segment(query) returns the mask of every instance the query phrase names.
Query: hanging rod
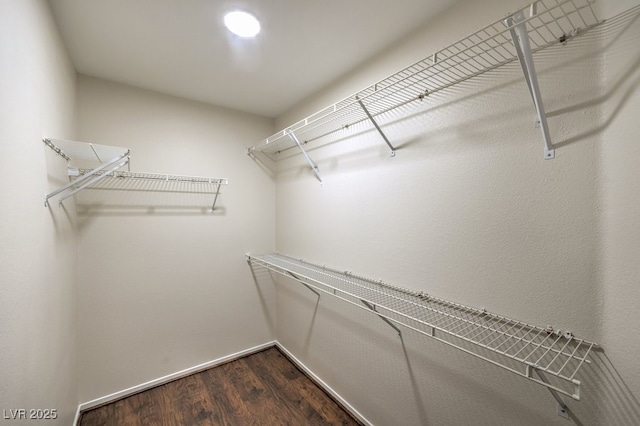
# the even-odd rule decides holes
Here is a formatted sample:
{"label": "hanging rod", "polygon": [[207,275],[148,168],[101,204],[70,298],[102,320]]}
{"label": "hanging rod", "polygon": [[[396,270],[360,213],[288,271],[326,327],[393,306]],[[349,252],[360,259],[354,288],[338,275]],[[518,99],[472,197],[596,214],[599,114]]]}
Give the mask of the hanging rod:
{"label": "hanging rod", "polygon": [[[413,291],[355,275],[350,272],[340,271],[278,254],[250,255],[246,257],[250,264],[263,267],[288,277],[315,289],[358,307],[396,324],[412,330],[526,378],[560,394],[579,400],[581,383],[577,377],[582,365],[591,363],[588,357],[597,344],[576,337],[570,332],[534,326],[471,307],[443,300],[421,292]],[[535,376],[534,371],[544,374]]]}
{"label": "hanging rod", "polygon": [[[523,8],[510,14],[511,23],[501,19],[401,70],[336,103],[331,105],[248,148],[248,152],[262,152],[276,160],[279,154],[297,146],[288,135],[291,130],[302,140],[308,143],[333,135],[341,134],[355,128],[357,124],[369,122],[383,128],[391,113],[406,105],[427,102],[431,95],[518,59],[522,62],[532,54],[551,45],[564,44],[573,37],[581,34],[602,22],[597,17],[592,7],[593,0],[538,0]],[[538,88],[533,91],[535,75],[534,66],[523,66],[526,81],[531,90],[534,102],[542,106]],[[552,143],[545,123],[542,127],[545,144],[545,158],[552,158]],[[536,105],[540,121],[546,119],[543,110]],[[361,101],[366,105],[366,112],[361,106]],[[529,47],[521,47],[526,42]]]}

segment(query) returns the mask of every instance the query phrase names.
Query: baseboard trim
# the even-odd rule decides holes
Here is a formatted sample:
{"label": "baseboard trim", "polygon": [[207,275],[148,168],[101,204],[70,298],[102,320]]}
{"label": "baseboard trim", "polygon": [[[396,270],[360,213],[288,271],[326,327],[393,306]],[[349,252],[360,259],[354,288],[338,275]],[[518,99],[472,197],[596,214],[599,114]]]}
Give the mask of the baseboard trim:
{"label": "baseboard trim", "polygon": [[207,362],[125,389],[78,405],[73,425],[77,425],[82,412],[103,405],[108,404],[127,397],[205,370],[261,351],[275,346],[320,387],[340,404],[347,411],[365,425],[371,426],[371,423],[338,393],[327,384],[301,361],[277,341],[272,341],[238,352]]}
{"label": "baseboard trim", "polygon": [[78,406],[75,415],[73,423],[73,426],[76,426],[78,423],[80,416],[81,411],[80,406],[79,404]]}
{"label": "baseboard trim", "polygon": [[337,392],[333,389],[310,369],[301,361],[283,346],[280,342],[276,341],[274,345],[299,368],[306,374],[320,387],[340,404],[347,411],[356,418],[361,421],[364,425],[371,426],[372,424],[359,412]]}
{"label": "baseboard trim", "polygon": [[[78,409],[78,417],[80,412],[113,402],[118,400],[173,381],[187,376],[252,354],[274,346],[276,345],[277,341],[272,341],[235,353],[207,362],[143,383],[90,401],[79,404]],[[77,424],[78,418],[76,418],[74,425]]]}

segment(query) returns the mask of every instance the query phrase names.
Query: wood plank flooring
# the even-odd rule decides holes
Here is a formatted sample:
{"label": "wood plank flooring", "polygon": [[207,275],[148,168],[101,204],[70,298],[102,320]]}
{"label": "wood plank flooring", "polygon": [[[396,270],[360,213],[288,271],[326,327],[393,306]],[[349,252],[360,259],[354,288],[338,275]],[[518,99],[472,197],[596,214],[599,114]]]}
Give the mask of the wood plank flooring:
{"label": "wood plank flooring", "polygon": [[362,425],[341,408],[341,406],[322,390],[277,349],[273,347],[257,353],[166,384],[94,409],[83,412],[79,422],[80,426],[109,425],[304,425]]}

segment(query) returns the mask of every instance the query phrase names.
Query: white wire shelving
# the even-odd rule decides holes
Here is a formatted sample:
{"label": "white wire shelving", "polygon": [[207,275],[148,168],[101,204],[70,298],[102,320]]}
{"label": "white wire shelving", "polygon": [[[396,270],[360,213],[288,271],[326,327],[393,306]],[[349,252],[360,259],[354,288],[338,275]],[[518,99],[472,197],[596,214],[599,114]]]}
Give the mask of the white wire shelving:
{"label": "white wire shelving", "polygon": [[400,325],[531,380],[548,388],[559,403],[563,405],[557,394],[566,395],[576,400],[580,400],[580,383],[578,373],[585,364],[590,364],[589,354],[598,345],[588,341],[576,338],[571,332],[556,330],[549,326],[539,327],[503,317],[483,310],[446,301],[421,292],[416,292],[345,272],[336,270],[278,254],[253,255],[247,254],[249,264],[259,266],[293,279],[309,288],[332,296],[377,315],[390,325],[401,335]]}
{"label": "white wire shelving", "polygon": [[[228,184],[228,178],[221,178],[135,172],[119,170],[126,166],[130,167],[129,157],[131,152],[126,148],[60,139],[44,138],[43,142],[61,157],[67,160],[68,166],[69,183],[46,195],[44,206],[48,206],[48,200],[55,195],[66,192],[59,200],[59,206],[66,199],[86,189],[99,189],[160,192],[188,193],[195,194],[210,194],[213,198],[211,210],[215,210],[215,206],[220,192],[220,186]],[[98,164],[97,167],[89,168],[79,167],[88,164]]]}
{"label": "white wire shelving", "polygon": [[357,124],[367,121],[371,122],[390,149],[392,157],[396,150],[376,121],[379,116],[407,105],[428,101],[429,96],[469,79],[513,61],[519,59],[537,113],[544,141],[544,159],[554,158],[555,154],[548,128],[542,98],[538,85],[532,53],[558,43],[564,44],[573,37],[600,23],[592,8],[592,0],[538,0],[526,7],[516,11],[410,66],[302,120],[261,141],[247,150],[248,155],[260,151],[276,161],[278,154],[298,146],[320,180],[317,166],[308,157],[303,146],[307,143],[341,132],[347,132]]}

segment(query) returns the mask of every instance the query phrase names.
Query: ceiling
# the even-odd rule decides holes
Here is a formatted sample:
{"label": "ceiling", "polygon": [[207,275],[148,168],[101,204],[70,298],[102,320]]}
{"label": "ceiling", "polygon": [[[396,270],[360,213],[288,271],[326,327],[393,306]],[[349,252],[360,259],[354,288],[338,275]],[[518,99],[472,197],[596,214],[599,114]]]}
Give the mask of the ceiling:
{"label": "ceiling", "polygon": [[[413,31],[457,0],[91,0],[50,0],[51,7],[74,65],[79,73],[199,101],[274,118]],[[241,39],[228,33],[223,25],[223,13],[236,9],[250,11],[261,21],[262,31],[255,39]]]}

